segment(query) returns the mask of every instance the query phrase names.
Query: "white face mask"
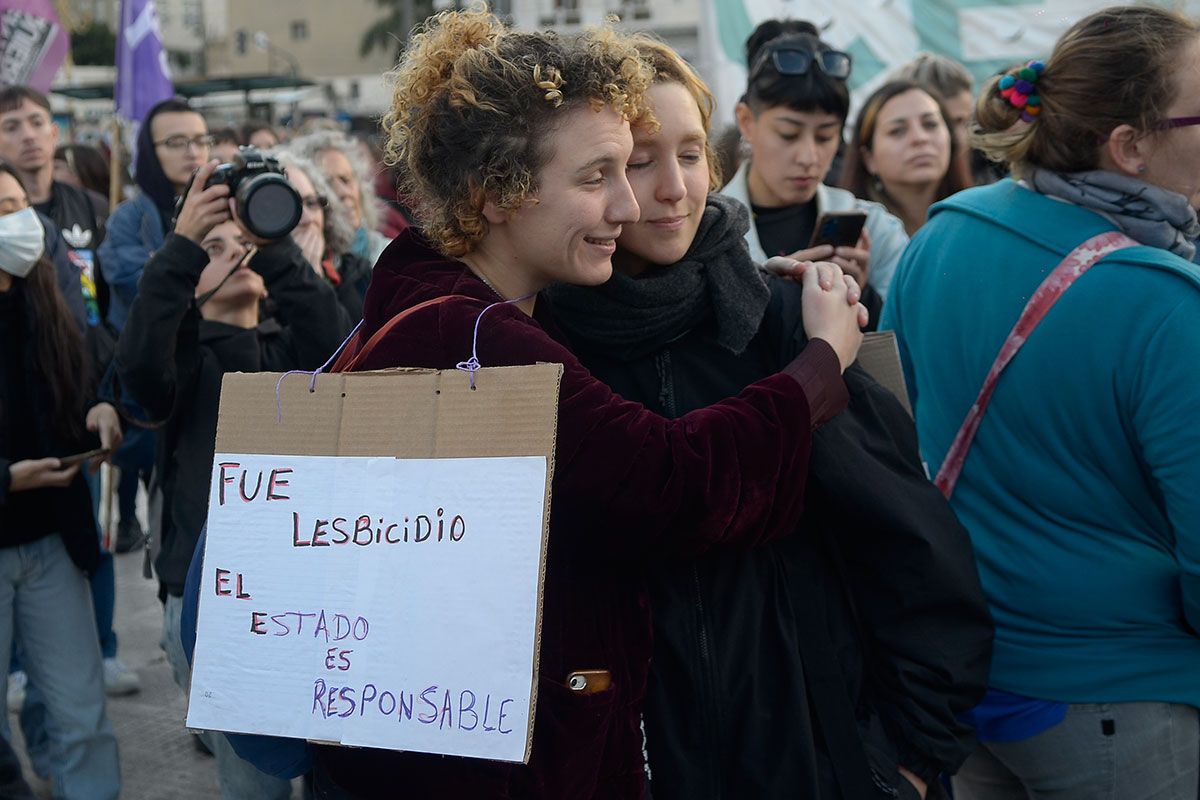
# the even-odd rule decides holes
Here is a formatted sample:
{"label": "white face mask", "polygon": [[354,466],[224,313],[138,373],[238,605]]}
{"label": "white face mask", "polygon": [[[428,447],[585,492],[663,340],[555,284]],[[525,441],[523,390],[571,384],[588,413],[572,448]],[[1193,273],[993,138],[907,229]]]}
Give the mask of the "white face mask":
{"label": "white face mask", "polygon": [[43,255],[45,231],[35,209],[31,207],[0,217],[0,270],[18,278],[25,278]]}

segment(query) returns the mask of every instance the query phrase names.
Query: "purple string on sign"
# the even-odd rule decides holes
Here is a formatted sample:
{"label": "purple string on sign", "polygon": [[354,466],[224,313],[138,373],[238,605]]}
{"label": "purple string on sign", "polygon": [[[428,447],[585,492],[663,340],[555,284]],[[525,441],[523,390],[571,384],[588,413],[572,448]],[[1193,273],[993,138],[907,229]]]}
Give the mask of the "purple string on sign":
{"label": "purple string on sign", "polygon": [[296,374],[312,375],[309,385],[309,393],[315,392],[315,387],[318,374],[329,368],[346,346],[362,327],[364,321],[360,320],[342,343],[336,349],[326,362],[315,370],[311,371],[301,370],[291,370],[283,373],[277,382],[275,393],[276,397],[277,424],[282,422],[281,388],[283,382],[289,375]]}
{"label": "purple string on sign", "polygon": [[[291,370],[282,374],[277,382],[275,391],[276,399],[277,424],[282,422],[282,409],[281,390],[283,381],[292,374],[310,375],[309,393],[315,392],[316,381],[319,374],[330,367],[341,352],[362,327],[364,321],[360,321],[324,364],[313,371],[301,370]],[[469,373],[471,390],[476,388],[475,373],[482,368],[477,353],[477,343],[480,324],[484,315],[493,308],[503,305],[521,302],[534,297],[536,293],[531,293],[521,297],[491,304],[484,308],[475,322],[472,341],[472,357],[466,361],[460,362],[454,368]]]}
{"label": "purple string on sign", "polygon": [[480,324],[485,314],[493,308],[503,305],[521,302],[534,297],[536,293],[531,293],[524,296],[488,305],[480,314],[474,326],[472,342],[472,354],[471,358],[456,365],[456,369],[468,373],[470,377],[470,386],[472,390],[476,390],[475,373],[483,367],[477,356],[477,343]]}

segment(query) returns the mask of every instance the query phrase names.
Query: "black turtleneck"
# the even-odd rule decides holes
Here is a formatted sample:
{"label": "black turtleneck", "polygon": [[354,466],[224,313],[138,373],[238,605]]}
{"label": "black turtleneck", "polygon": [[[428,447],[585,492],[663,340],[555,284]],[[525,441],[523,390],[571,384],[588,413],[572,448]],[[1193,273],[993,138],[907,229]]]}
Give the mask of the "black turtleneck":
{"label": "black turtleneck", "polygon": [[807,203],[771,208],[752,205],[753,221],[761,244],[767,256],[785,256],[809,247],[815,227],[817,206],[815,200]]}

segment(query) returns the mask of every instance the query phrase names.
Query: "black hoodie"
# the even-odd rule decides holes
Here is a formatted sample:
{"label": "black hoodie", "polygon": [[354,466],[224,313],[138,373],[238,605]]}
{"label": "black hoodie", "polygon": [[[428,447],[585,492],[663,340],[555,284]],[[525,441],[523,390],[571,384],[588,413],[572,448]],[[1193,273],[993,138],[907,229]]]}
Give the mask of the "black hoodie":
{"label": "black hoodie", "polygon": [[167,421],[159,441],[157,467],[163,485],[162,544],[155,566],[163,591],[181,597],[192,554],[206,516],[222,375],[230,371],[251,372],[317,368],[334,352],[352,327],[332,288],[314,272],[290,237],[263,247],[250,263],[264,278],[278,317],[250,329],[202,319],[193,300],[198,279],[208,260],[205,251],[188,239],[172,233],[146,265],[139,291],[118,344],[117,372],[125,396],[142,406],[153,419]]}
{"label": "black hoodie", "polygon": [[135,172],[135,182],[144,194],[152,200],[160,212],[164,234],[168,232],[175,212],[176,193],[173,185],[166,175],[158,158],[152,131],[152,123],[155,117],[162,113],[186,111],[191,110],[181,106],[182,101],[178,98],[171,98],[156,105],[149,111],[138,132],[136,151]]}

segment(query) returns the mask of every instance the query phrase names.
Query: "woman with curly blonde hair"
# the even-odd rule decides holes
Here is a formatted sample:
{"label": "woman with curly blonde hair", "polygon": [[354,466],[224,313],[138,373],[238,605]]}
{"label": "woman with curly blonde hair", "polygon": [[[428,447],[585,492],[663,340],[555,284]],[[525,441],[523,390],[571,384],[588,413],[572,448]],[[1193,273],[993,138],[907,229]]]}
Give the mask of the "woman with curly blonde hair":
{"label": "woman with curly blonde hair", "polygon": [[[394,317],[420,304],[435,301],[404,318],[357,364],[362,370],[406,366],[448,369],[465,359],[478,322],[479,357],[488,367],[553,362],[563,364],[532,749],[528,765],[365,749],[316,746],[314,776],[318,797],[395,797],[398,784],[409,797],[636,798],[644,794],[643,740],[640,723],[650,652],[650,619],[640,567],[654,557],[750,546],[791,532],[799,517],[812,431],[847,403],[841,370],[854,359],[860,339],[856,287],[833,265],[817,265],[808,271],[805,316],[813,322],[811,343],[787,368],[723,403],[670,422],[616,396],[582,367],[564,343],[538,293],[553,281],[595,285],[611,277],[611,259],[622,225],[636,221],[639,212],[624,171],[632,146],[630,120],[648,120],[645,96],[653,74],[630,42],[605,29],[574,36],[509,31],[485,12],[446,12],[435,17],[415,36],[397,73],[393,106],[386,118],[389,156],[403,165],[405,195],[415,199],[425,236],[407,230],[380,256],[366,300],[360,341],[366,341]],[[589,694],[567,679],[574,670],[602,670],[609,687]]]}

